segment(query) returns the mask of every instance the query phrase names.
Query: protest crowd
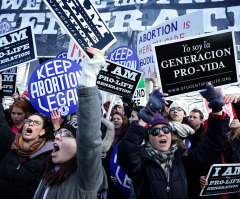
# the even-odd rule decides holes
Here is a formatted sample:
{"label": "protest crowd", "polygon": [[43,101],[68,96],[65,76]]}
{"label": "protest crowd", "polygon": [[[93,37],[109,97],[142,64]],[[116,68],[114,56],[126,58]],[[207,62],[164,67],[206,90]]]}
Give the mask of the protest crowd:
{"label": "protest crowd", "polygon": [[[121,46],[115,49],[112,54],[106,55],[105,51],[116,42],[116,39],[89,1],[73,1],[43,0],[70,36],[73,41],[71,56],[77,51],[79,60],[70,59],[63,54],[55,58],[38,58],[31,25],[0,34],[0,199],[201,199],[240,199],[240,93],[223,94],[221,87],[229,84],[240,85],[234,48],[233,33],[228,31],[202,36],[203,30],[199,22],[199,30],[188,35],[184,32],[177,36],[181,21],[184,21],[184,29],[190,28],[190,22],[203,14],[199,12],[184,16],[191,21],[185,22],[185,18],[166,24],[159,25],[139,34],[139,58],[133,54],[134,49],[126,46]],[[38,59],[39,63],[28,79],[27,86],[19,93],[15,87],[7,83],[16,81],[16,76],[4,70]],[[186,94],[197,93],[206,104],[206,111],[190,107],[186,100],[181,97]],[[160,39],[164,36],[166,42],[172,37],[181,41],[158,44],[152,39]],[[156,64],[148,67],[151,73],[141,70],[137,67],[147,65],[150,60]],[[9,107],[5,106],[6,95],[11,97],[12,102]],[[189,40],[183,36],[195,36]],[[226,106],[233,111],[227,112]],[[4,19],[3,23],[11,24]],[[14,91],[10,96],[10,88]]]}

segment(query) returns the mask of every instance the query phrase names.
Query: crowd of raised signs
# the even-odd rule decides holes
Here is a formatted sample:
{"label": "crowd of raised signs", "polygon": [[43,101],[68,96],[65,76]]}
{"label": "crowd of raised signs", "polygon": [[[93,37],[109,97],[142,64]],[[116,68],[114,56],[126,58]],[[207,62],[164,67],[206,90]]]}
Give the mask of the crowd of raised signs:
{"label": "crowd of raised signs", "polygon": [[[83,66],[80,82],[82,87],[76,88],[78,103],[77,111],[69,117],[61,117],[59,110],[54,108],[51,112],[51,118],[37,112],[27,98],[16,93],[12,96],[15,102],[6,111],[0,105],[0,198],[9,199],[48,199],[52,198],[103,199],[121,199],[128,198],[149,199],[153,198],[192,199],[200,198],[201,188],[209,194],[204,198],[219,198],[224,199],[239,198],[239,184],[240,166],[228,163],[240,163],[240,96],[229,94],[224,100],[221,92],[209,83],[201,95],[208,101],[208,105],[212,110],[208,118],[204,118],[203,113],[197,109],[187,111],[187,103],[182,100],[165,100],[168,94],[162,93],[157,81],[156,74],[152,74],[153,87],[146,106],[136,106],[131,98],[124,96],[113,104],[110,119],[106,119],[100,108],[99,91],[95,82],[100,69],[104,66],[105,60],[100,51],[88,46],[87,53],[94,55],[92,59]],[[222,110],[226,103],[231,103],[236,114],[230,124],[230,117]],[[213,170],[215,179],[208,180],[207,176],[212,164],[222,164]],[[118,162],[117,171],[112,172],[111,161]],[[126,174],[124,178],[120,178],[120,168]],[[122,191],[121,187],[127,188],[128,192]],[[227,180],[220,178],[226,176]],[[113,153],[117,150],[117,156]],[[224,170],[226,163],[228,167]]]}

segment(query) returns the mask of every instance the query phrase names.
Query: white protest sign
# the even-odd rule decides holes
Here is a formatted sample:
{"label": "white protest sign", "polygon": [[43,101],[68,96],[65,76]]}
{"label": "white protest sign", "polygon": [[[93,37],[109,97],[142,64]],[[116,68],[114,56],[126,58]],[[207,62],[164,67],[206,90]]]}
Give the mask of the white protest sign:
{"label": "white protest sign", "polygon": [[79,64],[81,64],[86,57],[82,51],[81,53],[81,51],[78,47],[71,38],[70,41],[69,46],[67,54],[67,58],[70,59]]}
{"label": "white protest sign", "polygon": [[145,87],[144,79],[141,79],[139,83],[138,87],[135,92],[133,96],[134,103],[138,106],[145,106],[147,104],[147,100],[146,96]]}
{"label": "white protest sign", "polygon": [[157,64],[155,64],[153,56],[151,44],[160,43],[164,42],[188,37],[189,36],[198,35],[204,33],[203,24],[203,11],[198,11],[188,14],[184,15],[160,24],[152,28],[142,32],[138,33],[137,46],[137,51],[139,59],[140,66],[140,70],[143,74],[143,78],[149,78],[152,73],[157,70]]}

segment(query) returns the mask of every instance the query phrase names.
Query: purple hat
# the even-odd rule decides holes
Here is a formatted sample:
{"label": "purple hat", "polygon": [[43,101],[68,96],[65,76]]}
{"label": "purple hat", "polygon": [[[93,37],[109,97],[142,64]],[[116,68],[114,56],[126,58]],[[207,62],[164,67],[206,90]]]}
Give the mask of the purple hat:
{"label": "purple hat", "polygon": [[169,122],[165,120],[161,114],[157,113],[154,117],[153,121],[149,123],[148,124],[149,128],[151,128],[155,126],[156,125],[160,124],[164,124],[171,127],[172,126],[168,123]]}

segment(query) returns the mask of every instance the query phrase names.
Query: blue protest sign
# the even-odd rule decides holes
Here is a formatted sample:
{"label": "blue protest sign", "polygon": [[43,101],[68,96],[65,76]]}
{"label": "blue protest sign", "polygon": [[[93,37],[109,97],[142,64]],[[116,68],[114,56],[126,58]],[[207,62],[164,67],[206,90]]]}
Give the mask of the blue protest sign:
{"label": "blue protest sign", "polygon": [[130,186],[132,182],[132,181],[127,175],[118,163],[117,156],[118,144],[114,149],[111,156],[110,163],[110,171],[112,176],[117,177],[117,181],[116,185],[121,192],[126,196],[129,197],[130,193]]}
{"label": "blue protest sign", "polygon": [[64,51],[60,53],[55,57],[58,58],[67,58],[68,51]]}
{"label": "blue protest sign", "polygon": [[68,59],[62,58],[57,58],[55,59],[51,59],[45,62],[38,66],[32,74],[29,81],[28,86],[28,90],[29,98],[34,107],[41,113],[47,116],[50,116],[51,110],[55,108],[58,108],[62,116],[66,116],[76,111],[77,107],[77,94],[75,88],[80,86],[79,80],[81,75],[82,67],[73,61]]}
{"label": "blue protest sign", "polygon": [[138,56],[135,50],[132,48],[128,46],[121,46],[115,49],[108,55],[107,59],[111,61],[115,62],[132,69],[137,70],[138,70],[139,66],[139,61]]}

